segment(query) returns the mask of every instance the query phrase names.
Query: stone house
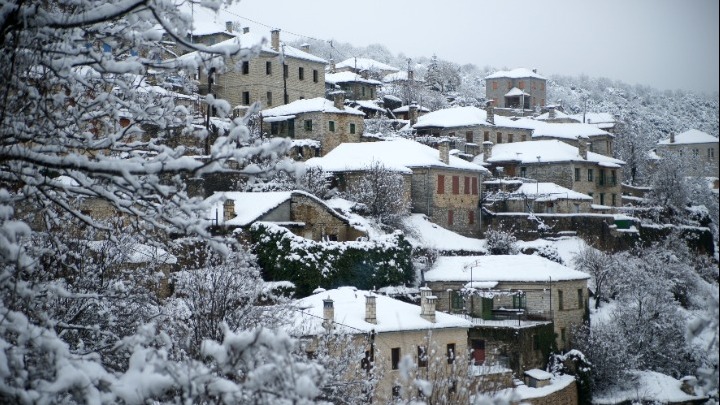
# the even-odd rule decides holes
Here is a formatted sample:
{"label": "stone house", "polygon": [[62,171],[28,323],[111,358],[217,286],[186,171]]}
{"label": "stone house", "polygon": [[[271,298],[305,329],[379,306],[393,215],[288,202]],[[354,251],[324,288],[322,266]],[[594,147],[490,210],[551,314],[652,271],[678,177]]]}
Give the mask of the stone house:
{"label": "stone house", "polygon": [[524,112],[532,113],[536,108],[542,108],[546,103],[546,78],[538,74],[535,69],[531,70],[524,68],[519,68],[508,71],[499,71],[485,77],[486,89],[486,99],[493,101],[495,106],[501,110],[497,112],[504,114],[509,109],[520,109]]}
{"label": "stone house", "polygon": [[[589,275],[536,255],[522,255],[459,256],[438,258],[429,270],[424,273],[424,280],[437,298],[437,308],[444,311],[464,313],[473,318],[474,324],[496,327],[510,327],[537,326],[536,322],[552,321],[557,349],[564,350],[570,349],[569,334],[571,326],[582,324],[588,313],[588,284]],[[542,350],[547,348],[537,347]]]}
{"label": "stone house", "polygon": [[693,128],[677,135],[671,134],[670,138],[659,141],[656,149],[657,153],[661,158],[669,156],[673,154],[677,155],[687,163],[687,175],[706,177],[719,177],[718,164],[718,147],[719,143],[718,138]]}
{"label": "stone house", "polygon": [[626,162],[596,153],[589,152],[585,142],[580,142],[578,148],[557,140],[543,140],[495,145],[490,142],[483,143],[483,154],[477,156],[475,161],[485,165],[498,177],[515,177],[528,178],[543,182],[553,183],[573,191],[584,194],[593,198],[593,209],[621,206],[622,167]]}
{"label": "stone house", "polygon": [[595,126],[601,129],[614,134],[617,132],[620,126],[618,120],[617,115],[615,116],[609,113],[587,112],[583,113],[575,114],[569,116],[579,123],[583,123]]}
{"label": "stone house", "polygon": [[386,169],[403,174],[405,181],[405,194],[411,206],[411,212],[425,214],[433,222],[445,228],[467,236],[478,236],[480,232],[479,210],[482,176],[488,172],[483,167],[450,155],[447,143],[441,143],[439,151],[428,146],[406,139],[396,139],[388,141],[372,142],[356,144],[342,144],[322,158],[309,159],[306,164],[311,167],[319,167],[336,175],[338,186],[341,190],[375,163],[380,162]]}
{"label": "stone house", "polygon": [[[614,135],[594,125],[579,123],[558,123],[542,122],[537,124],[533,131],[532,140],[551,140],[556,139],[576,147],[582,142],[586,143],[589,151],[607,156],[613,156],[613,151]],[[521,125],[527,126],[532,120],[523,119]]]}
{"label": "stone house", "polygon": [[587,213],[591,212],[592,197],[563,187],[553,183],[512,179],[496,179],[483,182],[484,202],[483,206],[494,212],[524,212],[558,214],[568,214]]}
{"label": "stone house", "polygon": [[206,200],[212,207],[207,213],[206,219],[215,227],[227,229],[246,229],[255,222],[271,222],[287,228],[296,235],[316,241],[327,240],[345,242],[368,236],[365,232],[354,227],[347,218],[338,213],[316,197],[303,191],[293,191],[289,192],[217,192]]}
{"label": "stone house", "polygon": [[374,100],[377,96],[377,90],[383,84],[380,81],[366,78],[357,73],[346,71],[334,73],[327,73],[325,76],[325,84],[327,92],[331,93],[337,90],[341,90],[345,92],[346,97],[350,100]]}
{"label": "stone house", "polygon": [[343,92],[336,92],[334,96],[334,101],[330,101],[322,97],[300,100],[281,106],[261,111],[261,127],[263,132],[276,137],[287,137],[293,139],[305,139],[320,141],[320,154],[324,155],[331,151],[341,143],[354,143],[359,142],[364,130],[364,113],[356,109],[345,106]]}
{"label": "stone house", "polygon": [[[398,120],[399,119],[411,121],[411,110],[413,107],[413,105],[405,105],[399,107],[392,110],[392,112]],[[417,122],[417,118],[426,114],[430,112],[429,108],[422,106],[415,105],[414,107],[416,111],[414,116],[415,122]]]}
{"label": "stone house", "polygon": [[[361,291],[351,287],[341,287],[333,290],[321,291],[308,297],[295,301],[294,306],[299,310],[293,311],[295,322],[291,333],[306,341],[306,350],[311,357],[318,342],[317,336],[330,333],[345,333],[353,335],[353,342],[365,350],[365,357],[359,365],[368,372],[372,371],[378,379],[373,398],[368,398],[375,403],[386,403],[401,399],[401,386],[404,392],[403,399],[418,398],[417,389],[403,383],[401,376],[401,360],[408,355],[417,368],[416,376],[436,382],[445,379],[457,379],[467,377],[467,335],[470,322],[462,318],[435,310],[436,297],[430,295],[430,289],[421,290],[421,306],[414,305],[368,291]],[[447,392],[452,399],[453,392]]]}
{"label": "stone house", "polygon": [[[259,56],[244,61],[240,56],[232,57],[222,70],[218,69],[213,74],[210,88],[208,82],[208,70],[200,68],[196,75],[200,94],[212,93],[217,97],[227,100],[233,108],[240,106],[249,106],[257,101],[265,108],[289,103],[296,100],[323,97],[325,93],[325,68],[327,61],[300,49],[280,42],[280,30],[272,30],[270,44],[261,36],[248,32],[210,46],[214,49],[226,49],[233,46],[240,46],[239,55],[245,55],[252,52],[259,47]],[[180,57],[186,60],[192,60],[202,67],[210,58],[207,54],[192,52]]]}
{"label": "stone house", "polygon": [[361,58],[353,57],[340,62],[330,67],[333,73],[342,72],[351,72],[363,75],[367,78],[371,78],[376,80],[380,80],[389,74],[400,72],[400,69],[372,59],[366,58]]}

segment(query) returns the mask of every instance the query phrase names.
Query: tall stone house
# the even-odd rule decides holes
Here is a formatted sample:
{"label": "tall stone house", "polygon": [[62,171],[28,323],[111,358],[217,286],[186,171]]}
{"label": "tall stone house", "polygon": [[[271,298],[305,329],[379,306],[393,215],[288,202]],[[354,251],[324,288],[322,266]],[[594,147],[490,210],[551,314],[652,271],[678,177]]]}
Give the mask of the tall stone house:
{"label": "tall stone house", "polygon": [[[234,57],[225,65],[224,69],[215,71],[212,75],[211,86],[208,85],[208,72],[202,69],[197,73],[199,94],[211,93],[228,101],[233,108],[240,106],[248,106],[257,101],[265,108],[289,103],[298,100],[325,96],[325,68],[327,61],[302,50],[280,42],[280,30],[272,30],[269,45],[263,37],[247,32],[211,46],[211,48],[222,49],[239,43],[242,48],[240,54],[245,54],[255,47],[260,46],[260,54],[246,61],[239,57]],[[193,52],[181,57],[202,60],[204,54]]]}
{"label": "tall stone house", "polygon": [[323,157],[308,160],[306,164],[311,167],[318,167],[333,174],[340,189],[347,188],[351,182],[361,177],[374,163],[381,163],[386,169],[403,174],[405,181],[406,197],[411,207],[411,212],[426,214],[432,222],[463,235],[477,237],[481,230],[479,203],[483,176],[490,173],[481,166],[450,155],[448,142],[441,142],[438,150],[411,140],[403,139],[394,140],[341,145]]}
{"label": "tall stone house", "polygon": [[[334,95],[334,102],[321,97],[310,99],[297,100],[288,104],[260,111],[262,132],[277,137],[286,137],[297,140],[305,139],[318,141],[320,145],[319,155],[324,156],[342,143],[355,143],[360,142],[360,138],[364,130],[364,112],[345,106],[343,93],[339,92]],[[305,159],[313,156],[305,156]]]}
{"label": "tall stone house", "polygon": [[686,163],[687,174],[692,176],[713,177],[717,178],[719,176],[718,165],[718,146],[719,142],[717,137],[695,129],[691,129],[679,134],[671,134],[670,138],[659,141],[657,147],[657,154],[661,157],[675,154]]}
{"label": "tall stone house", "polygon": [[498,177],[517,177],[534,179],[538,181],[554,183],[565,188],[590,196],[599,210],[603,207],[617,207],[621,205],[622,167],[626,162],[611,157],[588,151],[587,142],[579,142],[579,146],[575,147],[559,140],[542,140],[495,145],[487,141],[483,146],[483,154],[477,156],[475,161],[484,164]]}
{"label": "tall stone house", "polygon": [[504,114],[509,109],[518,109],[531,112],[546,105],[546,83],[547,79],[537,73],[536,69],[531,70],[524,68],[519,68],[508,71],[499,71],[485,77],[486,89],[486,99],[493,102],[496,107],[500,109],[498,113]]}

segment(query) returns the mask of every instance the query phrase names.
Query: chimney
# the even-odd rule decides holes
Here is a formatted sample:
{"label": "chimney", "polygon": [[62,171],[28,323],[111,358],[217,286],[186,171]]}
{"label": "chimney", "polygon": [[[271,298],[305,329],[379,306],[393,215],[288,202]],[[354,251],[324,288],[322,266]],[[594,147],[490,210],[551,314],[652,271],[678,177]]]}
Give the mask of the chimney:
{"label": "chimney", "polygon": [[412,101],[409,107],[409,112],[408,116],[410,123],[411,127],[417,123],[418,117],[418,107],[415,101]]}
{"label": "chimney", "polygon": [[300,47],[301,50],[307,53],[310,53],[310,45],[307,43],[303,43]]}
{"label": "chimney", "polygon": [[580,136],[576,139],[578,139],[578,151],[582,159],[587,160],[588,143],[588,138],[585,136]]}
{"label": "chimney", "polygon": [[436,322],[435,313],[437,297],[432,295],[432,290],[427,287],[420,287],[421,299],[421,314],[420,314],[422,318],[434,323]]}
{"label": "chimney", "polygon": [[673,131],[670,135],[670,143],[675,143],[675,135]]}
{"label": "chimney", "polygon": [[223,222],[225,222],[232,219],[236,217],[235,210],[234,200],[230,199],[228,199],[224,201],[223,206]]}
{"label": "chimney", "polygon": [[327,299],[323,299],[323,327],[328,330],[333,329],[334,321],[334,303],[332,299],[328,295]]}
{"label": "chimney", "polygon": [[493,100],[490,100],[486,102],[486,121],[491,125],[495,125],[494,120],[494,113]]}
{"label": "chimney", "polygon": [[537,73],[537,69],[535,68],[533,68],[532,71],[533,73]]}
{"label": "chimney", "polygon": [[555,119],[556,117],[556,110],[554,105],[550,105],[552,106],[548,106],[548,112],[549,116],[548,119],[551,120]]}
{"label": "chimney", "polygon": [[278,29],[273,29],[271,32],[271,45],[272,49],[279,52],[280,48],[280,30]]}
{"label": "chimney", "polygon": [[489,141],[484,141],[482,145],[483,145],[483,162],[487,162],[489,160],[488,159],[492,157],[492,152],[493,142]]}
{"label": "chimney", "polygon": [[449,164],[449,140],[446,138],[442,138],[439,142],[438,144],[439,148],[439,157],[442,162],[446,164]]}
{"label": "chimney", "polygon": [[336,66],[335,62],[333,58],[331,58],[330,61],[330,71],[331,73],[335,73],[336,71]]}
{"label": "chimney", "polygon": [[414,71],[412,70],[408,70],[407,75],[407,79],[408,81],[413,82],[414,80]]}
{"label": "chimney", "polygon": [[345,95],[344,91],[339,90],[332,93],[334,102],[334,107],[340,110],[344,110]]}
{"label": "chimney", "polygon": [[226,30],[227,32],[232,33],[233,31],[233,25],[232,21],[227,21],[225,22]]}
{"label": "chimney", "polygon": [[246,34],[250,32],[250,28],[248,27],[243,27],[242,31],[244,35],[245,34]]}
{"label": "chimney", "polygon": [[370,295],[366,295],[365,319],[366,322],[373,324],[377,324],[376,313],[376,296],[371,293],[368,294]]}

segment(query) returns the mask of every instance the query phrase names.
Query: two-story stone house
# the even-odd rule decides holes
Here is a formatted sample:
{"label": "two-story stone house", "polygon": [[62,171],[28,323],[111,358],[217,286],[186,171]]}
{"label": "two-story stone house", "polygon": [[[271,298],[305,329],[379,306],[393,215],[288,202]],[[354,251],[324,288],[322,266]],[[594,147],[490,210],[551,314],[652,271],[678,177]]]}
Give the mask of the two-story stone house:
{"label": "two-story stone house", "polygon": [[695,129],[691,129],[682,133],[676,135],[672,133],[669,139],[665,139],[658,142],[657,152],[660,157],[676,154],[686,162],[687,174],[692,176],[719,177],[718,164],[718,138],[701,131]]}
{"label": "two-story stone house", "polygon": [[378,80],[382,80],[386,75],[399,72],[399,69],[384,63],[368,58],[361,58],[353,57],[338,63],[331,67],[333,73],[340,72],[351,72],[361,74],[366,77]]}
{"label": "two-story stone house", "polygon": [[431,221],[445,228],[464,235],[477,237],[481,230],[479,206],[482,178],[489,171],[481,166],[450,155],[447,142],[440,142],[440,150],[406,139],[396,139],[387,141],[340,145],[322,158],[309,159],[307,166],[320,168],[335,175],[340,189],[346,188],[348,184],[358,178],[375,163],[380,163],[388,169],[402,174],[405,178],[406,196],[413,212],[427,215]]}
{"label": "two-story stone house", "polygon": [[349,100],[373,100],[377,98],[377,90],[383,84],[376,80],[365,78],[359,74],[347,71],[335,73],[327,73],[325,76],[326,87],[329,93],[339,90],[344,91],[346,96]]}
{"label": "two-story stone house", "polygon": [[534,179],[541,182],[551,182],[566,188],[593,197],[594,205],[616,207],[621,205],[622,167],[626,162],[611,157],[588,151],[587,138],[579,143],[579,148],[557,140],[546,140],[494,145],[490,142],[485,143],[483,152],[474,161],[485,164],[497,177],[518,177]]}
{"label": "two-story stone house", "polygon": [[497,113],[501,113],[507,109],[513,109],[532,110],[543,107],[546,103],[546,78],[538,74],[535,69],[531,70],[524,68],[519,68],[508,71],[499,71],[485,77],[486,87],[486,100],[492,100],[497,108],[502,109]]}
{"label": "two-story stone house", "polygon": [[294,101],[289,104],[261,111],[261,127],[263,132],[273,136],[295,139],[305,139],[320,141],[320,154],[325,155],[342,143],[358,143],[364,130],[364,112],[344,105],[344,96],[343,92],[337,92],[333,102],[321,97]]}

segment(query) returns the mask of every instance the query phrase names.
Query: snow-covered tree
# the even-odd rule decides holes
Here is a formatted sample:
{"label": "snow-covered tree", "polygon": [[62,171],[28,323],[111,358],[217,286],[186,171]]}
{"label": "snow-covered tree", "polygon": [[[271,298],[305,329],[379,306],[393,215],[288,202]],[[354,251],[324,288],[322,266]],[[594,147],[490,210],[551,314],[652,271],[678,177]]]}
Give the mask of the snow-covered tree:
{"label": "snow-covered tree", "polygon": [[517,241],[513,234],[502,230],[498,230],[490,229],[485,232],[485,247],[491,255],[510,255],[517,254],[519,250],[516,243]]}
{"label": "snow-covered tree", "polygon": [[603,252],[591,246],[586,245],[573,257],[573,262],[577,270],[583,271],[591,275],[595,291],[595,309],[600,308],[601,302],[613,297],[617,292],[617,287],[615,282],[618,275],[617,264],[612,255]]}
{"label": "snow-covered tree", "polygon": [[350,199],[362,205],[362,210],[382,223],[393,225],[401,218],[408,215],[410,209],[403,175],[386,167],[382,162],[374,161],[363,171],[362,176],[348,186],[347,193]]}

